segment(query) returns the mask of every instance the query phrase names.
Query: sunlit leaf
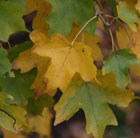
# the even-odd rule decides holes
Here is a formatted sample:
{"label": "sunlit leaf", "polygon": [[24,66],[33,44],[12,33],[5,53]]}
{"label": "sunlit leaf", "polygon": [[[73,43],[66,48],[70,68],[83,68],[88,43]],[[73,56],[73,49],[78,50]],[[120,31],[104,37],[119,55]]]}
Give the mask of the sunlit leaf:
{"label": "sunlit leaf", "polygon": [[42,31],[47,34],[48,32],[48,26],[46,22],[46,18],[48,14],[50,11],[51,7],[46,0],[25,0],[25,3],[27,8],[25,13],[24,13],[25,15],[29,14],[33,12],[36,12],[36,14],[33,20],[32,28],[35,30],[36,29],[38,29]]}
{"label": "sunlit leaf", "polygon": [[34,52],[43,58],[44,57],[45,58],[46,57],[51,58],[51,63],[48,68],[46,72],[44,77],[45,77],[48,83],[47,84],[47,89],[46,91],[51,95],[53,95],[58,87],[59,88],[62,90],[65,89],[72,79],[75,74],[78,73],[79,73],[83,80],[87,81],[96,80],[96,67],[93,63],[93,60],[91,56],[92,52],[92,49],[84,44],[84,43],[79,42],[75,42],[73,46],[69,42],[66,38],[61,35],[53,35],[50,40],[46,42],[41,44],[34,49]]}

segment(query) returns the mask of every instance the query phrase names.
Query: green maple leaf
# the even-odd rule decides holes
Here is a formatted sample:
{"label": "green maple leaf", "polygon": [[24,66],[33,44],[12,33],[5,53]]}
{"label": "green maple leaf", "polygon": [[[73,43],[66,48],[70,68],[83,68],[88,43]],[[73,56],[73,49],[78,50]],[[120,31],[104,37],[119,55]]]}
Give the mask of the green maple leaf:
{"label": "green maple leaf", "polygon": [[15,46],[9,51],[8,56],[11,62],[13,62],[15,58],[17,58],[19,54],[29,49],[33,46],[33,43],[30,41],[26,41],[26,42],[19,44]]}
{"label": "green maple leaf", "polygon": [[0,92],[0,125],[5,128],[11,131],[19,131],[17,130],[22,129],[20,128],[24,126],[26,127],[27,125],[25,119],[26,111],[22,108],[15,105],[10,105],[6,103],[6,99],[10,99],[11,101],[12,97],[11,96],[6,94],[7,93]]}
{"label": "green maple leaf", "polygon": [[50,95],[44,94],[46,95],[41,95],[38,99],[34,99],[33,97],[30,98],[28,103],[27,108],[28,112],[33,114],[36,115],[41,114],[45,106],[46,107],[50,107],[48,108],[52,107],[54,101],[53,101],[52,97],[48,96]]}
{"label": "green maple leaf", "polygon": [[120,2],[118,6],[117,7],[118,17],[122,20],[128,24],[128,25],[132,30],[133,31],[137,31],[136,26],[135,22],[136,23],[140,23],[140,20],[137,14],[138,13],[134,11],[129,8],[126,2]]}
{"label": "green maple leaf", "polygon": [[102,71],[103,71],[103,75],[107,74],[108,73],[113,72],[115,76],[116,82],[118,87],[122,89],[126,89],[125,88],[130,81],[129,72],[128,74],[128,69],[130,66],[139,64],[138,59],[137,61],[136,55],[129,52],[131,50],[127,49],[123,49],[118,51],[112,52],[111,53],[107,60],[105,62],[104,60],[104,65]]}
{"label": "green maple leaf", "polygon": [[6,50],[1,47],[0,48],[0,77],[1,77],[6,73],[8,72],[9,74],[9,76],[13,77],[14,75],[12,71],[11,72],[12,66],[8,58],[8,55]]}
{"label": "green maple leaf", "polygon": [[5,41],[7,41],[10,34],[14,33],[18,31],[23,31],[27,30],[25,28],[24,22],[22,18],[22,17],[24,10],[24,1],[22,0],[1,0],[0,3],[0,40]]}
{"label": "green maple leaf", "polygon": [[4,77],[0,77],[0,87],[1,91],[2,91],[13,96],[14,98],[14,100],[12,101],[10,100],[9,102],[13,104],[22,105],[27,105],[28,99],[33,96],[33,91],[30,89],[31,85],[32,84],[35,77],[35,70],[31,71],[27,73],[23,74],[19,73],[19,71],[16,71],[15,73],[15,77],[13,78],[7,77],[9,76]]}
{"label": "green maple leaf", "polygon": [[88,133],[92,133],[96,138],[102,138],[106,125],[117,125],[117,121],[112,111],[107,103],[120,105],[123,106],[127,106],[127,105],[133,98],[133,93],[131,92],[123,92],[125,93],[118,91],[106,91],[100,86],[94,83],[86,82],[85,82],[81,80],[73,80],[69,86],[64,92],[58,103],[55,105],[56,117],[55,121],[55,125],[60,123],[65,120],[67,120],[71,117],[80,109],[84,110],[86,121],[86,129]]}
{"label": "green maple leaf", "polygon": [[[53,7],[52,11],[51,12],[47,18],[47,22],[49,25],[49,32],[52,33],[60,33],[66,35],[70,32],[70,30],[75,22],[76,23],[77,23],[82,27],[86,22],[88,20],[95,15],[94,8],[94,4],[92,0],[57,0],[48,0]],[[93,21],[85,28],[87,32],[94,33],[95,27],[95,21]]]}

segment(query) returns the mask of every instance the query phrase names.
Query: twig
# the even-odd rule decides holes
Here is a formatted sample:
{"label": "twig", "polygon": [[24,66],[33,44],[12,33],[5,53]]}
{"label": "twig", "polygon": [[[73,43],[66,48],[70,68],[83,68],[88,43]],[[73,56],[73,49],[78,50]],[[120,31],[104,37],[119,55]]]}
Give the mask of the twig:
{"label": "twig", "polygon": [[96,15],[88,20],[77,34],[71,43],[72,47],[73,46],[75,42],[78,37],[88,24],[96,18],[97,18],[97,13]]}

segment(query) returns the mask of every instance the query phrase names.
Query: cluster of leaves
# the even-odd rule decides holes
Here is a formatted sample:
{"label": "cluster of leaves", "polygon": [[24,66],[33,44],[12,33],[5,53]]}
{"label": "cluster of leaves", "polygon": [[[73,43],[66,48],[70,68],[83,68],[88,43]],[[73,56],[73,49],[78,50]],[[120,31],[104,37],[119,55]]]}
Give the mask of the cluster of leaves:
{"label": "cluster of leaves", "polygon": [[[134,99],[137,98],[134,93],[129,89],[128,85],[131,81],[130,72],[136,76],[140,77],[140,32],[140,0],[104,0],[100,1],[96,0],[12,0],[1,0],[0,5],[0,41],[1,39],[0,57],[0,125],[5,128],[11,131],[18,131],[23,130],[27,132],[32,130],[40,133],[43,135],[51,135],[46,130],[50,125],[52,114],[49,109],[53,108],[56,112],[54,126],[64,121],[69,119],[80,109],[84,110],[86,121],[86,127],[87,133],[92,135],[97,138],[102,138],[106,125],[117,125],[117,121],[115,116],[108,104],[116,105],[120,107],[127,107],[130,102]],[[30,40],[14,47],[10,47],[9,39],[10,35],[19,31],[24,31],[29,33]],[[24,24],[23,15],[26,16],[35,11],[35,15],[32,24],[32,31],[29,31]],[[99,32],[107,32],[112,43],[108,46],[100,47],[100,43],[102,42],[102,38]],[[58,89],[62,92],[62,95],[57,103],[54,104],[53,96],[56,94]],[[3,42],[8,42],[10,49],[3,49]],[[104,50],[105,48],[109,48],[109,54],[105,57]],[[102,7],[105,5],[110,9],[107,11]],[[101,67],[97,64],[99,61],[102,65]]]}

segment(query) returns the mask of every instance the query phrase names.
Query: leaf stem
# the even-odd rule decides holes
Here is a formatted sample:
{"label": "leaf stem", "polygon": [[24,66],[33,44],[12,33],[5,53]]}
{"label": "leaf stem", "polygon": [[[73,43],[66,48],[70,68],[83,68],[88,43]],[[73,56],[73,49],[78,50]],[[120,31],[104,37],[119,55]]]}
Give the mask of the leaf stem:
{"label": "leaf stem", "polygon": [[112,51],[115,51],[115,45],[113,35],[111,29],[109,29],[110,37],[111,37],[112,47]]}
{"label": "leaf stem", "polygon": [[77,34],[71,43],[72,47],[73,46],[76,40],[85,28],[88,24],[96,18],[97,18],[97,13],[96,15],[89,19],[84,25],[81,29]]}

